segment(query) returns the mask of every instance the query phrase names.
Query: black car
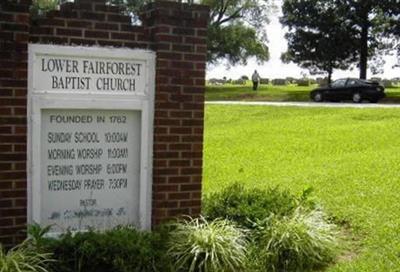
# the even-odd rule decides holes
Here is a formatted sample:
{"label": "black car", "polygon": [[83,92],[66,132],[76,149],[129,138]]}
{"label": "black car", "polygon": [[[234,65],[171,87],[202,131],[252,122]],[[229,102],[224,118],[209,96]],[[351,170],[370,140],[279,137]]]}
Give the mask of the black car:
{"label": "black car", "polygon": [[346,78],[342,79],[338,79],[325,87],[320,87],[311,91],[310,96],[311,99],[316,102],[329,101],[335,101],[335,102],[347,100],[351,100],[355,103],[360,103],[364,100],[367,100],[373,103],[377,103],[380,99],[385,98],[384,87],[377,82],[357,79],[351,78]]}

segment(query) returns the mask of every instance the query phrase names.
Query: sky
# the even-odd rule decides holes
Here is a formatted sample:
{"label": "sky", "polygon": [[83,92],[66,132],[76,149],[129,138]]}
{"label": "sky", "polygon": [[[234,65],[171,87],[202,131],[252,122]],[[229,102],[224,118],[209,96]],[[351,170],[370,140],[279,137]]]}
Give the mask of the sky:
{"label": "sky", "polygon": [[[256,69],[262,78],[284,78],[289,77],[302,78],[302,72],[309,75],[308,70],[302,69],[295,64],[285,64],[281,62],[280,57],[282,53],[286,51],[287,47],[287,42],[284,37],[285,30],[279,21],[279,17],[282,15],[280,7],[281,5],[281,0],[275,0],[278,10],[270,16],[270,22],[266,27],[269,42],[268,45],[270,52],[270,60],[259,66],[253,58],[249,60],[246,66],[239,65],[229,68],[224,63],[214,66],[208,66],[206,75],[207,79],[212,78],[222,78],[225,76],[228,78],[237,79],[244,75],[251,76],[255,69]],[[384,74],[372,75],[370,71],[368,73],[368,77],[378,77],[392,79],[390,78],[400,77],[400,68],[393,68],[393,66],[397,61],[395,57],[385,57],[386,63],[384,69]],[[335,70],[333,74],[333,79],[345,77],[359,77],[359,71],[357,68],[351,71],[347,71]],[[314,78],[318,76],[310,76]]]}

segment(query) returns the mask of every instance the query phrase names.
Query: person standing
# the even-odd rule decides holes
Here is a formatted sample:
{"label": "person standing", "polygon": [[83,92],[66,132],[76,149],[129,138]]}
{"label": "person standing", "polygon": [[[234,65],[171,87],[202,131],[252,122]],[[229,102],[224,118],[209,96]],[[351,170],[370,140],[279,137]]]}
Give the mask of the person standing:
{"label": "person standing", "polygon": [[253,89],[255,91],[257,90],[260,79],[261,79],[256,69],[252,75]]}

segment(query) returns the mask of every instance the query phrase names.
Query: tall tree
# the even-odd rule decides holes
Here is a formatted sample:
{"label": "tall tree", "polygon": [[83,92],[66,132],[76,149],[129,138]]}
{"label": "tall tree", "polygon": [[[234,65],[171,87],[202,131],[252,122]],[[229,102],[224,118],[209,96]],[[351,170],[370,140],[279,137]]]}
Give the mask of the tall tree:
{"label": "tall tree", "polygon": [[[264,28],[268,21],[267,15],[273,7],[269,0],[185,0],[189,3],[197,2],[210,6],[209,26],[207,37],[207,43],[208,47],[207,58],[209,63],[215,63],[223,59],[227,60],[230,65],[241,64],[245,64],[250,57],[254,57],[261,63],[269,59],[269,53],[266,35]],[[145,4],[155,0],[109,0],[108,3],[125,6],[127,10],[132,12],[132,16],[137,19],[137,15]],[[54,8],[60,0],[34,0],[34,10],[48,10]]]}
{"label": "tall tree", "polygon": [[310,0],[306,1],[299,1],[285,0],[282,7],[283,15],[280,20],[283,25],[288,27],[288,31],[285,36],[288,42],[288,50],[282,56],[283,62],[293,62],[297,64],[301,67],[309,70],[311,74],[320,74],[326,72],[328,75],[328,81],[330,84],[332,75],[334,69],[348,69],[356,60],[356,55],[354,51],[355,43],[350,37],[356,34],[343,23],[341,14],[344,10],[338,10],[336,5],[331,1]]}
{"label": "tall tree", "polygon": [[392,48],[397,54],[398,61],[397,65],[399,68],[400,64],[400,0],[389,0],[389,7],[386,8],[386,12],[390,22],[385,25],[385,32],[387,36],[391,36],[392,38],[393,43],[392,44]]}
{"label": "tall tree", "polygon": [[390,48],[391,44],[384,36],[385,34],[385,28],[391,15],[391,8],[394,7],[396,1],[388,0],[336,0],[336,4],[338,8],[345,9],[346,13],[344,18],[349,28],[355,30],[356,35],[353,37],[358,43],[356,50],[359,56],[360,79],[366,79],[367,77],[368,59],[379,59],[375,56],[382,54],[385,50]]}
{"label": "tall tree", "polygon": [[32,15],[35,16],[41,13],[56,9],[56,8],[59,3],[59,1],[57,0],[33,0],[33,4],[31,10]]}
{"label": "tall tree", "polygon": [[268,21],[268,13],[272,7],[268,0],[201,0],[200,3],[210,6],[210,12],[208,34],[208,62],[213,63],[225,58],[231,64],[246,64],[248,57],[255,57],[258,61],[262,62],[269,59],[269,51],[267,45],[266,35],[264,28]]}
{"label": "tall tree", "polygon": [[[268,23],[268,14],[273,6],[268,0],[197,0],[199,1],[186,0],[190,3],[195,2],[210,6],[209,24],[207,38],[207,43],[208,47],[207,58],[209,63],[215,63],[224,59],[231,65],[240,64],[245,64],[250,57],[255,57],[260,63],[269,59],[269,52],[267,44],[266,34],[263,27]],[[109,0],[115,4],[126,5],[129,10],[138,11],[145,4],[153,0]]]}
{"label": "tall tree", "polygon": [[[367,75],[368,60],[373,60],[375,65],[381,63],[380,56],[393,45],[392,41],[385,30],[391,18],[395,18],[394,11],[399,6],[399,0],[334,0],[330,1],[322,0],[284,0],[284,6],[296,4],[298,7],[314,5],[316,7],[293,10],[291,15],[296,15],[293,20],[295,25],[310,24],[327,35],[333,31],[329,27],[337,30],[339,25],[341,34],[348,37],[351,41],[348,45],[349,46],[348,50],[352,50],[358,57],[358,64],[360,71],[360,78],[366,79]],[[324,27],[323,18],[329,18],[329,14],[324,13],[320,13],[321,19],[318,23],[313,16],[308,17],[309,14],[314,15],[313,12],[320,7],[331,6],[331,11],[336,17],[335,21],[328,20],[328,27]],[[337,41],[330,49],[333,51],[337,47],[342,47]],[[301,16],[297,15],[300,11],[304,14]],[[296,18],[304,22],[295,22]],[[346,59],[345,63],[348,61],[353,59]]]}

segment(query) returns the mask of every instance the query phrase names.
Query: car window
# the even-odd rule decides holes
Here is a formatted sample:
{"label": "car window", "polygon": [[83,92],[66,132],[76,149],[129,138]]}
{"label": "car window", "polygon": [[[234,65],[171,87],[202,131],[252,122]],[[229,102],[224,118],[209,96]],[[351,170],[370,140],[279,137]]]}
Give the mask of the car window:
{"label": "car window", "polygon": [[347,82],[347,86],[353,86],[358,84],[357,80],[351,79]]}
{"label": "car window", "polygon": [[339,87],[344,87],[346,83],[347,79],[341,79],[334,81],[331,85],[331,86],[336,88]]}

